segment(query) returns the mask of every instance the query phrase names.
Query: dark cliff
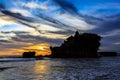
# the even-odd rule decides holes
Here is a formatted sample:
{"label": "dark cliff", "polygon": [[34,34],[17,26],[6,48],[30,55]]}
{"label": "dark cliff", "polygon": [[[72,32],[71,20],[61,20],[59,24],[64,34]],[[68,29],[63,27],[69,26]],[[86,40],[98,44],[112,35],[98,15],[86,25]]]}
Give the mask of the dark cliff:
{"label": "dark cliff", "polygon": [[99,55],[97,51],[99,49],[101,37],[99,35],[90,33],[87,33],[79,34],[77,31],[74,36],[72,36],[68,37],[60,47],[50,47],[52,53],[51,57],[64,58],[72,58],[87,57],[98,57]]}

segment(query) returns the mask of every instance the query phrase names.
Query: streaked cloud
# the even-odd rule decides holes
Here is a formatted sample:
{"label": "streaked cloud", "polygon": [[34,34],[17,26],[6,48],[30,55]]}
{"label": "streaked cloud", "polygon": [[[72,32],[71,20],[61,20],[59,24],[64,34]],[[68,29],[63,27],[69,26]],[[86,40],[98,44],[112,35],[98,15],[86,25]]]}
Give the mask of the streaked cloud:
{"label": "streaked cloud", "polygon": [[27,10],[21,9],[13,8],[9,10],[14,13],[19,13],[24,16],[28,17],[29,16],[34,16]]}
{"label": "streaked cloud", "polygon": [[42,24],[44,25],[37,26],[38,28],[38,30],[42,31],[40,32],[44,32],[49,31],[47,32],[52,31],[54,32],[59,31],[64,31],[64,30],[59,28],[48,25]]}
{"label": "streaked cloud", "polygon": [[87,23],[84,18],[81,17],[81,19],[74,16],[75,15],[65,14],[61,14],[63,15],[58,16],[60,15],[56,15],[56,19],[61,20],[61,22],[67,25],[70,25],[72,30],[75,30],[73,31],[78,30],[90,30],[95,28],[95,26]]}
{"label": "streaked cloud", "polygon": [[6,16],[0,16],[0,27],[11,24],[14,24],[15,22],[15,21]]}
{"label": "streaked cloud", "polygon": [[119,36],[120,34],[120,30],[117,29],[117,30],[110,31],[102,35],[104,37],[108,37],[115,36]]}

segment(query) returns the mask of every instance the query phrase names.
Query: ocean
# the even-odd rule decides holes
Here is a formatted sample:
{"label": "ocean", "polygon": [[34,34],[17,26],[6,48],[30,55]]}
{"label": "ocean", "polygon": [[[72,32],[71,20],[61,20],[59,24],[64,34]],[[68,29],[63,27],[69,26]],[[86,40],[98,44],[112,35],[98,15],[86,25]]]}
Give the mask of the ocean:
{"label": "ocean", "polygon": [[120,57],[103,57],[99,58],[75,58],[77,59],[71,58],[66,59],[54,58],[50,58],[39,60],[35,60],[34,58],[30,59],[16,58],[0,58],[0,80],[120,80]]}

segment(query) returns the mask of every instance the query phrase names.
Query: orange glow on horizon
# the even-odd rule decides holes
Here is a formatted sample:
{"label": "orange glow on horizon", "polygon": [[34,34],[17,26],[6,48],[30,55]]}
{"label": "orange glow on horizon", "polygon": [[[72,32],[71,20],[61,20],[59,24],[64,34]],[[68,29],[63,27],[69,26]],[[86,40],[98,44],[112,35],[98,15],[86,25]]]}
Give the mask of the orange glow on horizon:
{"label": "orange glow on horizon", "polygon": [[49,46],[50,48],[50,45],[46,43],[42,43],[40,44],[32,45],[27,47],[23,47],[23,49],[11,49],[5,50],[0,52],[0,56],[21,56],[23,52],[35,51],[36,52],[36,56],[42,56],[51,55],[51,52]]}
{"label": "orange glow on horizon", "polygon": [[49,50],[50,45],[46,43],[43,43],[39,44],[31,46],[25,48],[25,50],[23,50],[24,52],[27,51],[35,51],[36,52],[36,56],[40,56],[51,55],[51,53],[50,48]]}

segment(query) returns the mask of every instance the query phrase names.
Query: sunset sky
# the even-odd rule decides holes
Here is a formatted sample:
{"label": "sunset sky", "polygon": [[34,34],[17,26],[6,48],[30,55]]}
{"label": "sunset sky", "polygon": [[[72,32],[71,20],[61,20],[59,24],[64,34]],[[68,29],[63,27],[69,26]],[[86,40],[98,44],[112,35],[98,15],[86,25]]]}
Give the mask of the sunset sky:
{"label": "sunset sky", "polygon": [[120,0],[0,0],[0,55],[19,55],[23,52],[27,50],[35,50],[37,51],[39,55],[43,55],[48,54],[50,53],[49,48],[49,46],[55,46],[60,45],[63,41],[65,39],[70,35],[74,33],[77,29],[80,33],[84,32],[88,32],[96,33],[102,36],[103,38],[101,42],[102,46],[101,44],[100,50],[103,51],[115,51],[120,52]]}

